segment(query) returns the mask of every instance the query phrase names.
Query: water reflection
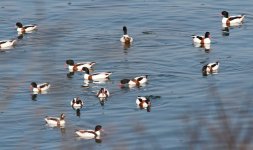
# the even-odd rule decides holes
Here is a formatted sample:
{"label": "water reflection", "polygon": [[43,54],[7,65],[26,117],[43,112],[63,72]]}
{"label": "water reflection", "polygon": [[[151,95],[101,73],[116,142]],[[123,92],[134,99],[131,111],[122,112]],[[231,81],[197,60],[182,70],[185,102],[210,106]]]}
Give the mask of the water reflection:
{"label": "water reflection", "polygon": [[110,78],[106,79],[102,79],[96,80],[84,80],[84,82],[82,86],[83,87],[89,87],[90,84],[107,84],[105,83],[110,82]]}
{"label": "water reflection", "polygon": [[229,36],[230,34],[230,29],[239,28],[242,26],[242,23],[237,23],[235,24],[228,25],[226,24],[222,24],[222,36]]}
{"label": "water reflection", "polygon": [[37,94],[31,94],[31,98],[33,101],[37,101]]}
{"label": "water reflection", "polygon": [[121,43],[123,47],[124,53],[128,53],[127,49],[128,50],[131,46],[131,43]]}
{"label": "water reflection", "polygon": [[73,72],[68,72],[67,75],[68,78],[73,78],[73,77],[75,73]]}
{"label": "water reflection", "polygon": [[78,140],[93,140],[94,139],[95,143],[102,143],[102,139],[101,136],[98,136],[95,138],[92,138],[80,137],[79,136],[75,138]]}

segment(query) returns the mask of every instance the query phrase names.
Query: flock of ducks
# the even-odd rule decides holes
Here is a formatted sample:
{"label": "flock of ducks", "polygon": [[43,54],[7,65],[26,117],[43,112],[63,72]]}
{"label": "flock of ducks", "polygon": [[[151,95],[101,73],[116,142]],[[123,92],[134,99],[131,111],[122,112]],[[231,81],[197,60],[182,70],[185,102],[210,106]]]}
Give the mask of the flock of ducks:
{"label": "flock of ducks", "polygon": [[[245,15],[244,14],[240,15],[233,16],[229,16],[229,13],[226,11],[222,11],[221,14],[223,16],[222,21],[222,27],[225,28],[236,26],[238,26],[242,25],[243,21],[245,17]],[[196,35],[192,35],[193,45],[194,43],[195,47],[205,47],[206,49],[210,49],[211,40],[210,33],[211,32],[206,32],[204,36]],[[219,68],[220,63],[217,61],[215,62],[209,63],[203,66],[202,68],[202,72],[203,76],[207,76],[209,74],[217,73]]]}
{"label": "flock of ducks", "polygon": [[[72,75],[76,72],[82,72],[84,81],[107,81],[112,73],[113,72],[97,72],[93,73],[93,67],[97,62],[81,62],[75,63],[73,59],[69,59],[65,61],[65,67],[67,67],[70,74]],[[143,75],[128,79],[122,79],[120,82],[120,87],[139,87],[144,85],[148,80],[148,75]],[[103,130],[101,125],[96,125],[94,130],[89,130],[80,129],[75,131],[75,134],[80,137],[87,139],[100,139],[100,135]],[[44,119],[46,123],[49,127],[57,127],[64,128],[65,124],[65,114],[63,113],[58,117],[46,116]],[[51,86],[49,82],[41,83],[32,82],[30,85],[30,89],[33,93],[33,95],[42,94],[47,93]],[[27,33],[31,33],[34,31],[38,30],[38,26],[34,24],[32,25],[23,25],[19,21],[16,24],[18,35],[23,35]],[[147,111],[151,111],[150,110],[151,103],[148,97],[144,97],[138,96],[136,101],[136,105],[141,109],[147,109]],[[70,102],[70,106],[77,111],[77,115],[80,114],[80,110],[84,105],[84,101],[78,97],[74,97]],[[101,105],[103,106],[105,101],[110,95],[109,90],[103,87],[94,95],[99,98]],[[0,41],[0,49],[7,49],[12,48],[17,44],[17,39],[13,39],[7,40]],[[125,44],[130,44],[133,42],[133,38],[127,34],[127,28],[125,25],[123,28],[123,35],[120,39],[121,42]]]}
{"label": "flock of ducks", "polygon": [[[108,80],[112,72],[104,72],[90,73],[96,63],[97,62],[80,62],[76,63],[70,59],[65,62],[68,67],[69,73],[80,72],[84,72],[83,79],[89,81],[93,81]],[[120,82],[120,87],[138,87],[142,86],[147,83],[148,79],[148,75],[142,75],[137,77],[126,79],[122,79]],[[242,24],[245,15],[229,16],[228,11],[222,11],[222,24],[229,27],[232,26],[237,26]],[[75,131],[75,134],[86,139],[100,138],[102,127],[101,125],[96,125],[94,130],[88,130],[80,129]],[[54,117],[46,116],[44,119],[50,127],[65,127],[65,114],[61,113],[60,117]],[[48,83],[43,83],[37,84],[36,82],[32,82],[30,87],[34,94],[44,93],[52,86]],[[206,32],[204,36],[192,35],[192,39],[194,44],[204,45],[211,43],[210,32]],[[140,109],[147,109],[147,111],[150,111],[151,104],[150,97],[138,96],[137,95],[136,104]],[[19,21],[16,24],[18,34],[30,33],[37,30],[37,25],[33,24],[34,25],[23,25]],[[219,61],[210,63],[203,66],[202,71],[203,75],[206,75],[218,72],[219,66]],[[110,96],[109,90],[105,88],[101,88],[95,95],[100,99],[102,106],[105,100]],[[78,97],[71,99],[70,104],[72,108],[79,111],[84,106],[84,102]],[[17,41],[16,38],[11,40],[4,40],[0,41],[0,49],[5,49],[10,48],[16,45]],[[127,34],[127,26],[123,26],[123,35],[120,39],[121,42],[125,44],[130,44],[133,42],[133,38]]]}

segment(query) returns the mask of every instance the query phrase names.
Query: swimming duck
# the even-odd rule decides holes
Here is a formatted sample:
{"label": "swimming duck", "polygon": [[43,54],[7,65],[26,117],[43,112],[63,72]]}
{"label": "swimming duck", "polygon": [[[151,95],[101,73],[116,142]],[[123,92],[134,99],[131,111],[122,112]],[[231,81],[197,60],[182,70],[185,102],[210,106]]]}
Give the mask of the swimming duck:
{"label": "swimming duck", "polygon": [[17,41],[18,40],[14,39],[12,40],[4,40],[0,41],[0,49],[6,49],[12,47],[16,45]]}
{"label": "swimming duck", "polygon": [[97,97],[102,98],[108,98],[110,95],[109,90],[105,88],[101,88],[97,94],[96,95]]}
{"label": "swimming duck", "polygon": [[141,109],[149,109],[150,111],[151,103],[151,102],[149,98],[141,96],[138,96],[136,100],[136,102],[137,106]]}
{"label": "swimming duck", "polygon": [[193,41],[195,43],[206,44],[211,43],[210,34],[210,32],[206,32],[205,35],[206,36],[192,35]]}
{"label": "swimming duck", "polygon": [[229,13],[226,11],[222,11],[221,14],[223,16],[222,21],[222,23],[228,25],[226,26],[231,26],[241,24],[243,21],[245,16],[244,14],[235,16],[229,16]]}
{"label": "swimming duck", "polygon": [[220,63],[217,61],[218,62],[210,63],[209,63],[203,66],[202,69],[202,74],[205,76],[211,73],[217,73],[219,68]]}
{"label": "swimming duck", "polygon": [[83,67],[82,69],[84,72],[84,79],[89,80],[108,80],[110,75],[113,73],[111,72],[103,72],[97,73],[89,74],[89,69],[87,67]]}
{"label": "swimming duck", "polygon": [[76,130],[76,131],[75,133],[79,136],[86,139],[100,138],[102,127],[101,125],[97,125],[95,128],[95,130],[86,130],[80,129],[82,130]]}
{"label": "swimming duck", "polygon": [[21,22],[17,22],[16,24],[17,30],[18,32],[24,34],[25,33],[29,33],[35,30],[37,30],[37,25],[34,24],[28,25],[23,26]]}
{"label": "swimming duck", "polygon": [[84,104],[82,100],[78,97],[74,98],[73,99],[70,103],[72,107],[72,108],[77,109],[78,109],[82,108]]}
{"label": "swimming duck", "polygon": [[37,84],[36,82],[32,82],[30,87],[33,92],[39,93],[47,91],[50,87],[51,85],[49,83],[45,83]]}
{"label": "swimming duck", "polygon": [[123,26],[123,33],[124,33],[122,37],[120,39],[121,42],[127,44],[129,44],[133,42],[133,38],[128,35],[127,32],[127,27],[125,26]]}
{"label": "swimming duck", "polygon": [[147,80],[148,75],[142,75],[144,76],[139,76],[132,79],[122,79],[120,82],[121,86],[127,86],[125,85],[132,86],[141,86],[145,84],[148,80],[148,78]]}
{"label": "swimming duck", "polygon": [[211,48],[211,44],[209,43],[199,44],[201,43],[193,43],[194,47],[202,48],[206,50],[207,51],[209,51]]}
{"label": "swimming duck", "polygon": [[44,119],[48,125],[53,127],[56,126],[64,126],[65,124],[65,119],[64,121],[65,115],[62,113],[59,118],[57,117],[52,117],[46,116]]}
{"label": "swimming duck", "polygon": [[81,71],[82,71],[83,66],[84,67],[88,67],[86,68],[91,69],[93,65],[97,64],[94,62],[80,62],[75,64],[73,60],[69,59],[70,60],[66,60],[66,64],[68,65],[68,68],[70,72]]}

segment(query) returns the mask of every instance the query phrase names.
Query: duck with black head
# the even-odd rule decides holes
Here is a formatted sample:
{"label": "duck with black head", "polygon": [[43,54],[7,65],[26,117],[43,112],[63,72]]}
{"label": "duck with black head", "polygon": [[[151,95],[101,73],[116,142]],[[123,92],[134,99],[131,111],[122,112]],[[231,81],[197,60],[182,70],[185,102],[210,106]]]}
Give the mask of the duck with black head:
{"label": "duck with black head", "polygon": [[133,38],[132,37],[128,35],[127,31],[127,27],[125,26],[123,26],[123,35],[120,39],[120,40],[122,43],[129,44],[133,42]]}
{"label": "duck with black head", "polygon": [[37,30],[38,26],[36,24],[24,25],[20,22],[18,22],[16,23],[17,31],[19,34],[30,33],[36,30]]}

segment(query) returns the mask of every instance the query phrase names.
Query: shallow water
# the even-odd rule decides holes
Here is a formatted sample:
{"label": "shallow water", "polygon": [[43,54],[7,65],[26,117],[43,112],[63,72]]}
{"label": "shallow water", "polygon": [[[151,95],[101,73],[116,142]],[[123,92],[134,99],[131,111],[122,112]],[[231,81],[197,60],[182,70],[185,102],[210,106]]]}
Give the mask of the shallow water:
{"label": "shallow water", "polygon": [[[0,89],[1,98],[0,103],[0,140],[1,150],[14,149],[125,149],[187,149],[193,145],[197,145],[196,149],[202,149],[212,138],[208,131],[199,133],[201,139],[194,142],[192,130],[202,130],[207,129],[199,124],[203,120],[220,127],[219,123],[215,118],[219,117],[219,110],[224,110],[230,117],[230,125],[235,127],[234,123],[240,122],[245,125],[241,129],[248,129],[248,123],[252,117],[251,103],[252,99],[252,62],[253,46],[251,33],[253,28],[252,15],[252,3],[248,1],[189,1],[185,2],[175,1],[166,2],[162,1],[126,1],[122,2],[114,0],[105,1],[101,0],[83,1],[79,0],[73,1],[60,0],[54,1],[47,0],[39,2],[30,0],[17,1],[13,0],[5,0],[0,2],[1,6],[0,11],[0,40],[18,37],[14,25],[18,21],[28,24],[36,23],[39,27],[38,31],[24,36],[13,49],[0,52],[0,80],[1,84]],[[103,83],[90,83],[88,88],[83,87],[83,73],[75,73],[71,79],[67,77],[68,70],[64,66],[66,59],[73,59],[77,61],[96,61],[94,72],[109,71],[113,72],[110,81]],[[227,10],[232,14],[246,13],[246,19],[243,25],[229,30],[229,36],[222,36],[221,18],[219,15],[222,10]],[[85,140],[77,138],[74,133],[75,129],[84,128],[94,128],[96,124],[101,124],[105,130],[103,134],[101,143],[97,143],[93,140]],[[120,79],[149,74],[149,81],[147,85],[139,88],[122,89],[118,86]],[[194,47],[191,40],[191,34],[203,34],[207,31],[211,33],[213,43],[210,51]],[[42,82],[50,82],[52,86],[47,94],[40,94],[33,100],[29,88],[31,81]],[[46,127],[44,120],[44,116],[58,116],[63,112],[66,116],[66,127],[63,129]],[[151,113],[136,107],[135,100],[138,95],[143,96],[149,95],[160,96],[162,98],[152,99]],[[200,71],[203,65],[217,60],[221,62],[219,73],[203,77]],[[129,48],[125,48],[118,39],[122,36],[122,28],[125,24],[128,28],[128,33],[134,37],[134,42]],[[77,96],[85,100],[85,105],[81,112],[81,116],[77,117],[75,112],[70,105],[71,99]],[[102,108],[95,94],[102,86],[109,89],[111,95]],[[222,148],[222,143],[211,142],[213,147]]]}

